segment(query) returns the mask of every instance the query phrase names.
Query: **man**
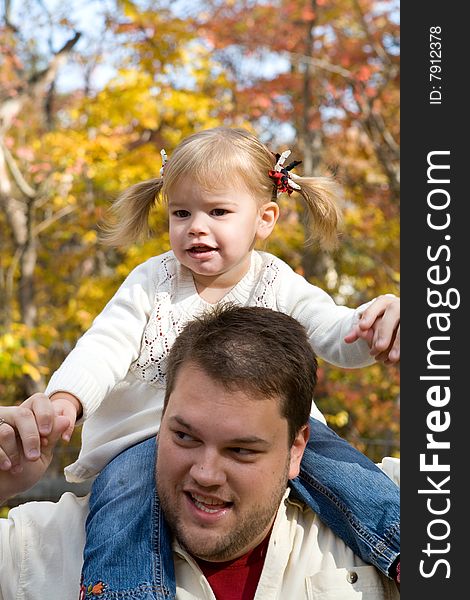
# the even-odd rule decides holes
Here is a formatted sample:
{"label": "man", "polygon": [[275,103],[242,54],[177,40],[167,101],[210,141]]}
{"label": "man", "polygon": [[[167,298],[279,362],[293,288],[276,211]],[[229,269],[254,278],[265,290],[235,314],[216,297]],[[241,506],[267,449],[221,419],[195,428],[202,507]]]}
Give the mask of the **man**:
{"label": "man", "polygon": [[[176,575],[178,600],[226,598],[287,599],[298,600],[320,597],[324,600],[344,598],[382,599],[399,597],[394,582],[383,577],[374,567],[365,564],[304,505],[289,498],[288,481],[297,476],[309,433],[308,420],[316,375],[316,361],[302,328],[292,317],[261,308],[220,309],[188,325],[174,343],[169,358],[165,407],[159,434],[156,464],[158,494],[173,537],[173,559]],[[11,511],[9,519],[1,521],[0,586],[2,600],[17,598],[76,600],[84,541],[84,525],[88,512],[87,500],[66,493],[58,503],[28,503]],[[67,426],[65,417],[56,417],[51,435],[38,462],[22,461],[23,473],[0,472],[0,496],[4,499],[33,485],[45,473],[54,445]],[[83,597],[99,598],[103,584],[97,580],[83,590]],[[102,552],[113,546],[111,532],[103,532]],[[12,424],[12,407],[0,409],[0,418]],[[147,451],[155,446],[152,440],[141,443]],[[146,525],[156,531],[158,522]],[[95,518],[95,506],[89,517]]]}

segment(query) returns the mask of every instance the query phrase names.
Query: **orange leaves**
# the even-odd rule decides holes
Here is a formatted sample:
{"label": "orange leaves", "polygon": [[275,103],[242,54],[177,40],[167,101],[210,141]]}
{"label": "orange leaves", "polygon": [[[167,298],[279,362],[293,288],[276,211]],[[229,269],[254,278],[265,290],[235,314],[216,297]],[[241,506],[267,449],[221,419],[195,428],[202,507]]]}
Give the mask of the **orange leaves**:
{"label": "orange leaves", "polygon": [[355,76],[358,81],[363,81],[361,82],[367,81],[370,77],[373,71],[371,67],[366,65],[362,65],[359,69]]}
{"label": "orange leaves", "polygon": [[[323,288],[328,282],[330,294],[353,307],[383,292],[399,293],[399,199],[390,174],[398,159],[386,140],[399,141],[399,57],[397,45],[399,28],[387,3],[361,0],[362,16],[348,0],[317,0],[315,11],[310,0],[240,0],[204,2],[207,12],[183,18],[172,13],[172,9],[143,10],[140,1],[120,0],[107,20],[106,54],[80,43],[75,50],[78,64],[86,65],[73,90],[52,94],[46,114],[46,95],[31,101],[12,119],[4,141],[28,183],[42,192],[34,216],[38,234],[38,260],[35,272],[35,296],[39,327],[28,333],[21,329],[18,293],[20,273],[14,264],[16,249],[5,216],[0,213],[0,225],[7,229],[0,248],[0,262],[14,288],[7,308],[14,322],[6,332],[14,338],[0,339],[0,373],[15,395],[23,370],[33,378],[51,371],[111,296],[131,269],[146,258],[169,249],[165,209],[158,205],[150,218],[154,235],[150,240],[113,252],[99,244],[97,232],[101,217],[119,192],[131,184],[154,176],[160,167],[160,148],[170,150],[191,132],[223,123],[256,129],[275,151],[288,144],[297,159],[311,158],[313,175],[325,174],[331,165],[338,173],[345,187],[346,222],[340,249],[327,258],[314,246],[306,247],[302,203],[280,198],[281,219],[266,247]],[[318,396],[323,408],[343,434],[365,437],[396,435],[394,399],[398,396],[396,372],[374,368],[347,372],[326,365]],[[41,61],[31,53],[35,43],[20,50],[13,32],[1,31],[0,88],[10,100],[20,96],[29,74],[24,72],[23,58],[32,67]],[[88,70],[94,63],[113,71],[113,79],[98,79]],[[21,342],[22,334],[35,343],[36,356],[27,353]]]}
{"label": "orange leaves", "polygon": [[305,21],[314,21],[317,15],[317,13],[312,9],[311,5],[305,5],[301,10],[301,18]]}

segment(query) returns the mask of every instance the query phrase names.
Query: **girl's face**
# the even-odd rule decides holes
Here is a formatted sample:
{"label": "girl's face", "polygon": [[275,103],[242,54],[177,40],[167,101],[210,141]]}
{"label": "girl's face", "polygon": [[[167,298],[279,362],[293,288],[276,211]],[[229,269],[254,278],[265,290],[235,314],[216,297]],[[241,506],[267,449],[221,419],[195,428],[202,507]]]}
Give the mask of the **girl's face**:
{"label": "girl's face", "polygon": [[192,271],[198,292],[208,287],[229,288],[237,284],[250,268],[250,253],[257,239],[266,239],[272,231],[278,216],[278,208],[276,203],[270,202],[260,205],[252,195],[242,186],[238,189],[229,185],[222,191],[209,192],[192,183],[188,178],[175,185],[169,196],[169,230],[171,247],[178,260]]}

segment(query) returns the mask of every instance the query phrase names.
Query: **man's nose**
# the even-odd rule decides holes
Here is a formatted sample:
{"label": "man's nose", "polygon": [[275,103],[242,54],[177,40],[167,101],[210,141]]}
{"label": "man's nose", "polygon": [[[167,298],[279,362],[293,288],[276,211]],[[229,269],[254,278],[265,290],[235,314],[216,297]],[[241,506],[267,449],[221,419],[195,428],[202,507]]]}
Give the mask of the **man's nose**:
{"label": "man's nose", "polygon": [[213,452],[202,452],[194,462],[190,471],[190,475],[197,484],[204,487],[217,486],[223,485],[226,481],[226,475],[223,466],[222,458]]}

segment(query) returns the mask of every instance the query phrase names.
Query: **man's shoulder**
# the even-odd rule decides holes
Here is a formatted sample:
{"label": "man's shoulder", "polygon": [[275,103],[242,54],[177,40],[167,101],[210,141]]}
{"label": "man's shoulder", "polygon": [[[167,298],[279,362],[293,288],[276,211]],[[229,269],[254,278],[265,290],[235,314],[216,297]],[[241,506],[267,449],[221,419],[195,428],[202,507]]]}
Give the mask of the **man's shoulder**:
{"label": "man's shoulder", "polygon": [[[85,538],[85,523],[88,511],[88,497],[78,497],[68,491],[56,502],[28,502],[11,509],[7,517],[0,520],[0,599],[4,593],[5,600],[16,598],[48,598],[53,581],[56,597],[62,600],[74,600],[78,591]],[[26,578],[23,573],[29,573]]]}
{"label": "man's shoulder", "polygon": [[[284,554],[287,560],[287,567],[282,578],[282,590],[291,597],[302,598],[312,598],[321,597],[327,600],[339,598],[357,598],[359,592],[363,594],[362,598],[372,600],[393,599],[398,598],[395,584],[380,573],[376,567],[366,564],[328,527],[324,524],[315,512],[291,493],[284,501],[275,523],[271,548],[275,547],[277,553]],[[275,573],[271,572],[269,578],[275,577]],[[273,566],[277,568],[272,554]]]}
{"label": "man's shoulder", "polygon": [[89,495],[80,497],[71,492],[65,492],[57,502],[41,501],[33,501],[22,504],[10,510],[7,518],[18,523],[20,522],[33,524],[38,528],[49,526],[51,522],[56,523],[58,528],[71,529],[67,526],[73,521],[72,525],[79,525],[85,521],[88,511],[88,505]]}
{"label": "man's shoulder", "polygon": [[[391,600],[399,597],[395,584],[381,573],[376,567],[364,562],[304,503],[294,498],[288,498],[287,503],[286,517],[295,523],[295,532],[291,530],[291,534],[298,538],[298,544],[302,545],[301,553],[304,560],[296,559],[295,563],[303,573],[307,592],[306,597],[332,599],[341,597],[354,599],[360,590],[363,599],[377,600],[386,599]],[[298,546],[295,542],[292,547],[294,554]]]}

